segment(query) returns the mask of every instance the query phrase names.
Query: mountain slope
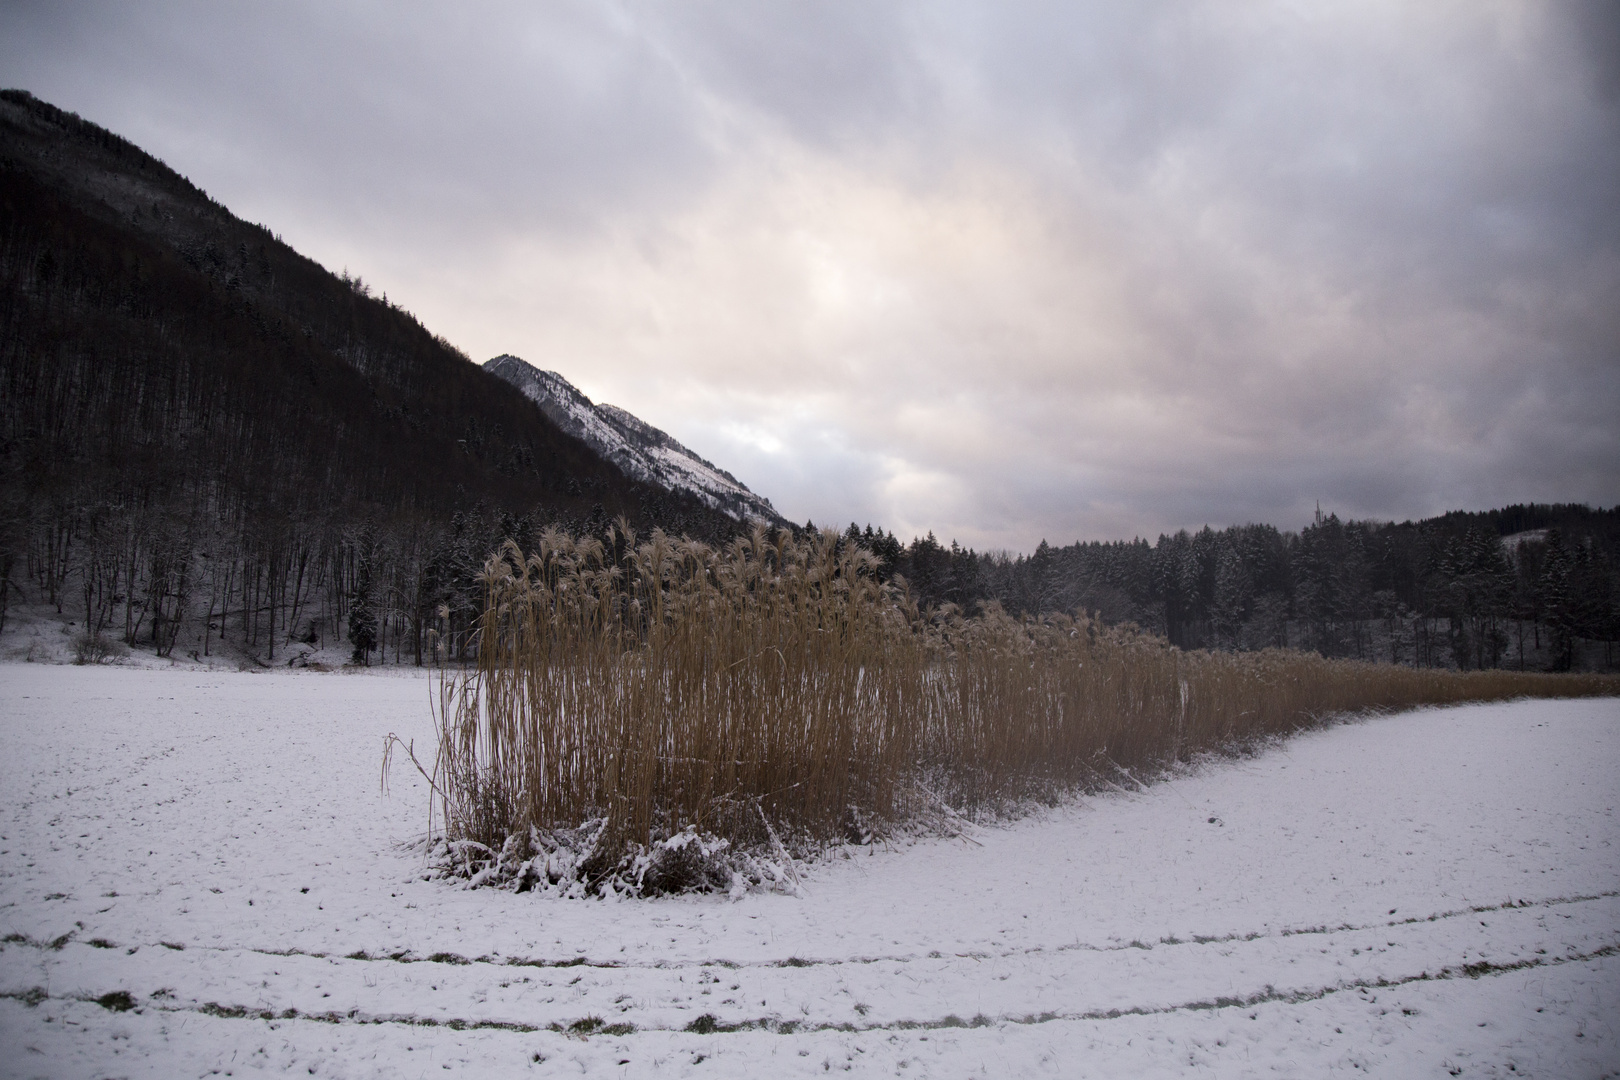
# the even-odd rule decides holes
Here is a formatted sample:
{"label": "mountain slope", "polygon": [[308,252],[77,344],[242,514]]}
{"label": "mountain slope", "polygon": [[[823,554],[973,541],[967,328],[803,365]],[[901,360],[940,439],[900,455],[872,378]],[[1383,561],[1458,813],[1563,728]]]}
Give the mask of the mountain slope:
{"label": "mountain slope", "polygon": [[203,505],[228,513],[342,521],[361,515],[441,516],[475,507],[578,520],[616,516],[698,535],[725,535],[734,527],[702,501],[628,476],[517,393],[357,280],[337,277],[285,245],[266,228],[239,220],[167,166],[120,137],[16,90],[0,96],[0,472],[9,504]]}
{"label": "mountain slope", "polygon": [[514,355],[503,355],[486,362],[484,368],[520,390],[563,430],[583,440],[604,458],[619,467],[627,476],[654,484],[671,492],[689,494],[711,507],[739,520],[761,520],[773,524],[785,522],[766,499],[754,493],[733,476],[690,450],[663,431],[611,404],[596,405],[557,372],[539,369]]}

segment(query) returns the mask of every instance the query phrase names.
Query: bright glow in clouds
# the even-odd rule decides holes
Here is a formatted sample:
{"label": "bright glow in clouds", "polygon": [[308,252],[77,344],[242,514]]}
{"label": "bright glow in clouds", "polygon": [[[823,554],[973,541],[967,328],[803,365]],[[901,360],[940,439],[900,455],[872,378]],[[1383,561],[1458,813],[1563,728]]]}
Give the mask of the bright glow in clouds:
{"label": "bright glow in clouds", "polygon": [[666,429],[801,520],[874,523],[990,548],[1261,520],[1298,528],[1315,503],[1355,516],[1402,517],[1530,500],[1614,503],[1620,490],[1620,15],[1594,3],[1005,5],[967,4],[773,6],[556,3],[459,9],[458,15],[360,5],[227,13],[210,7],[20,6],[0,16],[3,79],[125,134],[325,265],[356,271],[478,359],[511,351]]}

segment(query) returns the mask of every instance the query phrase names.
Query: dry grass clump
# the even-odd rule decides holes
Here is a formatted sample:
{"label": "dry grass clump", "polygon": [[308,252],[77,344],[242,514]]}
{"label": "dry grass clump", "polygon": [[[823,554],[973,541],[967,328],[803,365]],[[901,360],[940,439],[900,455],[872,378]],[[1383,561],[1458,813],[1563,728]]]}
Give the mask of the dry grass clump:
{"label": "dry grass clump", "polygon": [[1614,677],[1421,670],[1334,660],[1279,650],[1248,654],[1185,652],[1147,634],[1062,615],[1020,621],[993,607],[970,618],[951,608],[920,612],[902,583],[881,584],[871,555],[826,533],[801,539],[761,529],[721,549],[655,532],[643,543],[622,527],[601,540],[548,531],[528,557],[511,543],[489,560],[476,666],[444,681],[435,784],[448,836],[506,866],[545,854],[549,839],[592,822],[584,874],[601,874],[684,833],[724,838],[740,851],[823,843],[932,811],[968,815],[1089,785],[1112,769],[1160,768],[1203,753],[1294,731],[1333,713],[1514,697],[1615,694],[1620,684]]}

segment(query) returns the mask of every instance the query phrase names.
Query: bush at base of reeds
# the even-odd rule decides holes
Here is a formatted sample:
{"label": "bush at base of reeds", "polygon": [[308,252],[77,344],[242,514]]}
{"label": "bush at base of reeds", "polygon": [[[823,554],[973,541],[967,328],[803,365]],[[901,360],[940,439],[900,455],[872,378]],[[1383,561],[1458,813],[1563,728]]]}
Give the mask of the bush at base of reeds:
{"label": "bush at base of reeds", "polygon": [[[880,583],[872,556],[829,533],[801,538],[760,530],[721,549],[656,533],[643,544],[621,527],[600,540],[549,531],[529,556],[510,544],[486,565],[487,598],[474,667],[442,676],[434,785],[447,841],[470,876],[520,882],[557,861],[545,843],[591,822],[591,843],[572,847],[570,875],[587,888],[663,857],[676,837],[779,856],[908,822],[922,815],[972,816],[1102,783],[1114,772],[1157,768],[1292,732],[1339,713],[1530,696],[1620,694],[1615,677],[1423,670],[1325,659],[1314,654],[1185,652],[1142,632],[1062,615],[1016,620],[993,606],[970,617],[950,607],[920,612],[902,582]],[[719,871],[681,863],[690,853],[670,857],[668,880],[681,887],[713,887]]]}

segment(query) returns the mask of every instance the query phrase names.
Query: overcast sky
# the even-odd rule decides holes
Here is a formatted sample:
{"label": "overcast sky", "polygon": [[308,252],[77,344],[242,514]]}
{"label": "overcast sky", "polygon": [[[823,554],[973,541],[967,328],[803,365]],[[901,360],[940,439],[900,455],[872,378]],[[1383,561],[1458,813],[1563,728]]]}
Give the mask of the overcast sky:
{"label": "overcast sky", "polygon": [[802,521],[873,523],[996,549],[1260,521],[1298,529],[1317,504],[1346,516],[1396,519],[1524,501],[1620,502],[1620,3],[1421,2],[826,3],[88,4],[11,0],[0,8],[0,79],[119,132],[334,271],[349,268],[480,361],[510,351],[667,430]]}

